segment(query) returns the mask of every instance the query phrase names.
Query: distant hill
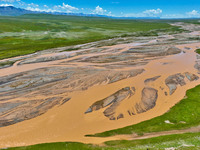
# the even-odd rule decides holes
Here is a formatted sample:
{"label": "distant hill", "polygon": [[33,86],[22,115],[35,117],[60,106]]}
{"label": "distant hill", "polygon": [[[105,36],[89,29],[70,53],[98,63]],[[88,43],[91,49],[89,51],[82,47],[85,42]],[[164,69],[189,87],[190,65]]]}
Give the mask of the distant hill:
{"label": "distant hill", "polygon": [[11,6],[1,6],[0,9],[0,16],[17,16],[27,14],[37,13],[32,11],[31,11],[19,8],[18,8]]}
{"label": "distant hill", "polygon": [[153,18],[151,17],[152,18],[145,17],[147,18],[142,17],[144,18],[136,17],[113,17],[104,15],[92,14],[75,13],[71,13],[55,12],[48,12],[42,11],[44,12],[38,11],[32,11],[20,8],[18,8],[11,6],[0,6],[0,16],[18,16],[28,14],[45,14],[60,15],[77,16],[81,16],[98,17],[105,17],[109,18],[124,19],[161,19],[159,18]]}
{"label": "distant hill", "polygon": [[110,17],[105,15],[91,14],[77,13],[69,13],[55,12],[43,12],[41,13],[49,14],[58,15],[62,15],[75,16],[83,16],[96,17]]}
{"label": "distant hill", "polygon": [[109,16],[95,14],[91,14],[75,13],[70,13],[54,12],[47,12],[43,11],[43,12],[36,11],[32,11],[20,8],[18,8],[11,6],[0,6],[0,16],[18,16],[26,14],[40,14],[38,13],[45,14],[61,15],[77,16],[86,16],[101,17],[107,17]]}

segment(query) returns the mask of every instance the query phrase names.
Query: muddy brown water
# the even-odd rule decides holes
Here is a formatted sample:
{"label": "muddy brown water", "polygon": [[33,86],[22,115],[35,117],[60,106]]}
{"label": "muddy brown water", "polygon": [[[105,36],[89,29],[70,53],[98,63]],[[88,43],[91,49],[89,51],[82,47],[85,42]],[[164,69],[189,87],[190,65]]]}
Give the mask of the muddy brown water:
{"label": "muddy brown water", "polygon": [[[105,131],[119,128],[138,123],[161,115],[168,111],[174,105],[184,98],[186,91],[200,84],[200,80],[189,82],[191,81],[186,81],[187,84],[181,87],[179,85],[174,94],[166,96],[164,92],[167,91],[169,94],[169,90],[165,83],[165,79],[171,75],[188,72],[198,75],[198,71],[194,68],[196,57],[195,48],[200,47],[200,43],[177,45],[176,47],[180,48],[183,52],[179,54],[162,57],[151,61],[147,64],[143,66],[138,66],[135,68],[142,68],[146,70],[143,73],[139,75],[110,84],[105,84],[94,86],[85,91],[76,91],[70,94],[71,100],[60,107],[55,107],[44,114],[38,117],[9,126],[0,128],[0,148],[19,146],[34,145],[32,144],[55,142],[73,141],[80,142],[98,144],[109,140],[126,139],[126,137],[120,136],[104,138],[85,137],[84,135],[97,133]],[[125,117],[122,119],[113,121],[106,118],[103,114],[104,109],[87,114],[84,113],[91,104],[112,94],[123,87],[135,87],[136,91],[135,95],[130,98],[123,101],[117,109],[115,113],[124,113]],[[141,92],[144,87],[151,87],[158,90],[158,99],[154,108],[146,112],[132,116],[127,115],[127,110],[132,109],[132,106],[141,99]],[[48,62],[37,64],[30,64],[18,66],[14,65],[13,67],[2,69],[0,72],[0,76],[3,76],[16,73],[54,65],[63,62],[63,60],[56,60],[58,61]],[[156,80],[145,85],[144,80],[157,76],[161,76]],[[185,47],[191,48],[186,51]],[[83,64],[81,65],[87,65],[87,63]]]}

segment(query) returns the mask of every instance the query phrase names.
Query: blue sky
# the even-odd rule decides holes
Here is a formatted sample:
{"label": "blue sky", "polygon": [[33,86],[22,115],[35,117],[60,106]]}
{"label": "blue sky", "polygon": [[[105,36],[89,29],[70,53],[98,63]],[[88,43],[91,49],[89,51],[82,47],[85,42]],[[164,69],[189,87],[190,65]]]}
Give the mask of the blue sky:
{"label": "blue sky", "polygon": [[0,6],[6,6],[11,5],[16,7],[23,8],[35,11],[49,11],[47,12],[53,11],[70,13],[78,13],[97,14],[114,16],[121,17],[150,17],[173,18],[200,17],[200,0],[0,0]]}

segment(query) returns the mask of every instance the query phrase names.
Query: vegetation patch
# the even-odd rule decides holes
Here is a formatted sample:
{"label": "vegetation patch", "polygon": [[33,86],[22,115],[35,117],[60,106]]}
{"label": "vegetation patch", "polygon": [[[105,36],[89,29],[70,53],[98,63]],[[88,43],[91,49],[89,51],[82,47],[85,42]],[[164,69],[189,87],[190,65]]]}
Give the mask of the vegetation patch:
{"label": "vegetation patch", "polygon": [[197,48],[196,53],[200,54],[200,49],[198,49]]}
{"label": "vegetation patch", "polygon": [[6,67],[12,66],[15,62],[16,61],[7,61],[5,62],[0,62],[0,69]]}
{"label": "vegetation patch", "polygon": [[125,140],[115,141],[110,141],[105,143],[105,146],[100,146],[88,144],[79,143],[75,142],[71,142],[53,143],[40,144],[31,146],[24,147],[8,148],[6,149],[9,150],[117,150],[131,150],[129,149],[138,150],[164,150],[168,148],[173,148],[177,150],[198,150],[200,147],[200,142],[199,144],[200,137],[200,133],[187,133],[183,134],[178,134],[163,136],[148,139],[129,141]]}
{"label": "vegetation patch", "polygon": [[165,22],[162,22],[158,20],[147,21],[143,20],[124,20],[104,18],[92,17],[88,17],[66,16],[38,14],[37,15],[31,14],[33,15],[26,15],[15,17],[0,17],[0,59],[3,59],[33,53],[42,50],[59,47],[68,46],[87,43],[116,37],[137,36],[157,36],[161,32],[170,33],[183,32],[179,27],[174,27]]}

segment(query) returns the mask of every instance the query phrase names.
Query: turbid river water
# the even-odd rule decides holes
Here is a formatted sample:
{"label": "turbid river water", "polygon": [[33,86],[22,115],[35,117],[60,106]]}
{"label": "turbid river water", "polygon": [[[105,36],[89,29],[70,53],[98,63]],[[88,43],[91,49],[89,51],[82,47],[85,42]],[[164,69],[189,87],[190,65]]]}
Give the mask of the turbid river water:
{"label": "turbid river water", "polygon": [[[102,82],[87,88],[86,90],[77,90],[70,92],[59,94],[72,98],[67,102],[60,106],[56,106],[50,109],[45,113],[31,119],[0,128],[0,148],[29,145],[41,143],[68,141],[74,141],[88,143],[99,144],[105,141],[124,138],[122,136],[117,137],[101,138],[85,137],[84,135],[97,133],[113,129],[119,128],[138,123],[142,121],[150,119],[163,114],[182,99],[184,98],[186,91],[200,84],[200,79],[198,79],[198,70],[194,68],[197,60],[197,55],[195,51],[200,45],[200,43],[192,43],[190,44],[185,44],[175,45],[175,47],[181,50],[181,53],[164,56],[158,56],[149,58],[148,63],[141,65],[127,65],[127,67],[118,67],[110,70],[117,70],[121,72],[128,70],[140,69],[144,69],[143,72],[135,76],[130,77],[108,84],[108,81]],[[91,62],[70,62],[70,60],[77,60],[84,57],[85,59],[92,56],[103,55],[99,53],[92,54],[88,54],[78,55],[74,57],[65,59],[39,63],[26,64],[22,65],[17,65],[20,61],[16,63],[13,67],[2,69],[0,71],[0,75],[1,77],[26,71],[35,71],[35,69],[57,66],[81,67],[86,68],[91,67]],[[96,102],[105,98],[115,93],[121,89],[129,87],[131,94],[118,102],[113,109],[114,115],[110,119],[104,115],[104,112],[109,106],[90,112],[85,115],[86,110]],[[130,48],[140,46],[144,44],[125,44],[106,47],[112,49],[121,48],[120,52],[124,52]],[[30,98],[20,96],[10,101],[25,101]],[[102,68],[102,63],[92,63],[94,68]],[[40,93],[35,96],[38,99],[43,99],[46,95]],[[59,83],[55,90],[62,88],[61,83]],[[103,54],[107,55],[109,54],[109,50],[105,50]],[[116,117],[121,114],[121,118],[116,120]],[[142,92],[146,87],[147,93]],[[97,78],[105,74],[98,74]],[[142,97],[148,101],[141,101]],[[151,105],[151,107],[147,108],[147,104]],[[54,54],[50,54],[49,56],[54,56]],[[167,84],[167,79],[169,80],[169,84]],[[60,96],[57,92],[55,95]],[[109,64],[117,64],[112,62]],[[172,87],[171,92],[169,86]],[[54,90],[49,87],[49,90]],[[174,82],[178,82],[175,85]]]}

